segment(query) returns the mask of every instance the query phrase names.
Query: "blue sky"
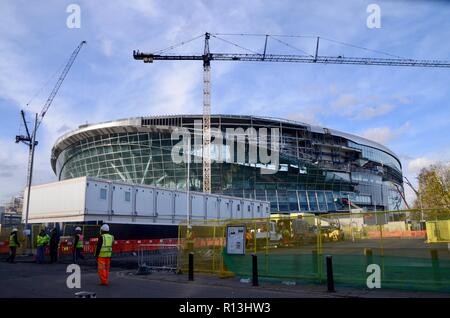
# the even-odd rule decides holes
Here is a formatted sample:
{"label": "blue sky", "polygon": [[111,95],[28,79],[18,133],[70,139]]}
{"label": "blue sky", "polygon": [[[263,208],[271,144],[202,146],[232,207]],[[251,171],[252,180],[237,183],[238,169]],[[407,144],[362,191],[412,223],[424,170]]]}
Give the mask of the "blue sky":
{"label": "blue sky", "polygon": [[[2,0],[0,7],[0,203],[23,189],[26,181],[27,147],[14,143],[15,134],[25,133],[18,113],[24,108],[31,120],[33,112],[40,111],[55,82],[55,77],[30,104],[26,104],[64,63],[81,40],[87,41],[61,88],[39,130],[34,184],[57,180],[50,167],[50,149],[59,136],[84,124],[136,116],[161,114],[202,113],[202,66],[200,62],[158,62],[146,64],[132,60],[132,50],[153,51],[192,38],[205,32],[220,33],[251,33],[318,36],[410,58],[450,60],[450,3],[446,1],[297,1],[259,1],[255,0],[241,1],[139,1],[34,1]],[[400,156],[405,174],[413,179],[421,167],[439,160],[448,162],[450,158],[449,132],[450,124],[450,69],[443,69],[266,63],[212,62],[212,113],[264,115],[298,120],[364,136],[383,143]],[[347,47],[328,41],[321,41],[319,54],[332,55],[384,57],[378,54]],[[263,51],[264,37],[222,37],[255,51]],[[67,8],[73,2],[81,7],[81,29],[70,29],[66,26]],[[381,29],[368,29],[367,24],[367,5],[377,3],[381,9]],[[311,38],[281,38],[292,45],[312,54],[316,45]],[[246,52],[213,38],[211,42],[211,52]],[[267,50],[271,53],[302,54],[270,39]],[[203,45],[200,39],[171,52],[202,53]],[[406,190],[410,200],[412,191]]]}

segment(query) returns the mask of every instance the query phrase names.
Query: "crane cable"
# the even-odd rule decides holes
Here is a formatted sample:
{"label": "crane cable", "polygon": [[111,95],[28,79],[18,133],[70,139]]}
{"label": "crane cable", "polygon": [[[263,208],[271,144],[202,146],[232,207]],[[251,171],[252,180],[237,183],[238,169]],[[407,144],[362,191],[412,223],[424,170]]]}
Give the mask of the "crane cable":
{"label": "crane cable", "polygon": [[319,38],[321,39],[339,44],[346,46],[363,50],[370,51],[375,53],[382,54],[392,57],[403,59],[407,59],[404,57],[403,57],[385,52],[377,50],[370,49],[368,48],[362,47],[347,43],[330,39],[322,37]]}
{"label": "crane cable", "polygon": [[66,63],[65,60],[58,69],[56,69],[54,73],[49,77],[45,83],[30,99],[26,104],[24,108],[29,107],[29,106],[34,100],[37,96],[39,96],[42,92],[56,76],[64,67]]}
{"label": "crane cable", "polygon": [[[249,52],[253,54],[262,54],[255,51],[233,42],[229,40],[223,38],[218,36],[242,36],[265,37],[269,37],[290,48],[296,50],[305,54],[311,57],[314,57],[309,53],[284,41],[283,41],[278,38],[307,38],[312,39],[319,38],[319,36],[305,35],[294,35],[272,34],[244,33],[210,33],[211,36],[224,42]],[[320,39],[345,46],[367,51],[392,57],[403,59],[408,59],[397,55],[378,50],[370,49],[365,47],[359,46],[352,44],[320,36]],[[154,51],[153,54],[160,54],[174,49],[180,47],[200,38],[204,37],[204,34],[201,34],[192,38],[170,46],[165,48]],[[46,82],[45,86],[49,84]]]}
{"label": "crane cable", "polygon": [[299,48],[293,46],[288,43],[276,38],[275,36],[271,36],[269,35],[271,38],[285,45],[286,46],[298,51],[299,51],[309,56],[314,58],[314,56],[303,50]]}
{"label": "crane cable", "polygon": [[215,38],[225,42],[229,44],[239,48],[247,51],[252,53],[253,54],[262,54],[257,52],[242,46],[230,41],[224,39],[213,34],[210,35]]}
{"label": "crane cable", "polygon": [[[60,67],[55,70],[48,78],[44,84],[34,93],[25,105],[24,109],[28,109],[31,104],[38,96],[42,94],[43,91],[50,83],[63,68],[65,64],[65,62],[63,62]],[[20,119],[19,123],[18,134],[21,135],[22,127],[24,125]]]}
{"label": "crane cable", "polygon": [[172,50],[176,48],[184,45],[200,38],[204,36],[204,34],[202,34],[200,35],[185,41],[179,42],[181,43],[175,44],[170,46],[153,52],[153,54],[159,54],[167,51]]}
{"label": "crane cable", "polygon": [[267,35],[275,37],[288,37],[307,38],[317,38],[317,36],[299,35],[291,35],[271,34],[261,34],[243,33],[211,33],[215,35],[228,36],[249,36],[264,37]]}
{"label": "crane cable", "polygon": [[[292,35],[272,34],[274,35],[268,34],[263,34],[241,33],[214,33],[214,35],[233,36],[253,36],[262,37],[269,36],[290,47],[303,52],[303,53],[307,53],[304,51],[299,49],[292,46],[287,43],[276,38],[276,37],[280,38],[318,38],[319,36],[305,35]],[[344,42],[335,40],[320,36],[320,38],[320,39],[324,40],[345,46],[359,49],[364,50],[397,58],[405,59],[407,58],[403,57],[382,51],[367,48]]]}

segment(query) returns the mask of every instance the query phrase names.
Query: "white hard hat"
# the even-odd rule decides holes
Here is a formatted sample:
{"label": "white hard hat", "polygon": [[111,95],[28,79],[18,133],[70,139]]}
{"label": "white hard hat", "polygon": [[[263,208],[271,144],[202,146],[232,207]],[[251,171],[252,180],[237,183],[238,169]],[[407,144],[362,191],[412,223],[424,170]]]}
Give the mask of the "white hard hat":
{"label": "white hard hat", "polygon": [[103,224],[100,229],[103,231],[108,232],[109,232],[109,225],[107,224]]}
{"label": "white hard hat", "polygon": [[75,231],[80,231],[83,230],[79,227],[77,227],[76,226]]}
{"label": "white hard hat", "polygon": [[13,232],[17,232],[19,230],[17,228],[13,228],[12,231]]}

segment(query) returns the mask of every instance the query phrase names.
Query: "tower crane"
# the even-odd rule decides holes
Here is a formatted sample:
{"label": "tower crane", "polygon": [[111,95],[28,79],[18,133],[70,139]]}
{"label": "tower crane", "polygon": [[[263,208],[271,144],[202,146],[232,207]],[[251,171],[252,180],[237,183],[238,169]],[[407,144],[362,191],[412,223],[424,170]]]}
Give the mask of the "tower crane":
{"label": "tower crane", "polygon": [[36,136],[37,130],[52,103],[69,71],[71,68],[79,52],[83,46],[88,42],[82,41],[76,48],[72,53],[69,59],[59,77],[44,106],[39,114],[36,113],[34,122],[33,131],[30,135],[30,133],[25,116],[25,112],[21,109],[21,117],[23,121],[25,128],[26,132],[26,136],[22,135],[16,135],[16,143],[21,142],[25,144],[29,147],[27,182],[28,191],[27,192],[27,197],[25,221],[25,229],[27,229],[28,224],[28,220],[30,196],[30,190],[32,181],[35,147],[38,143]]}
{"label": "tower crane", "polygon": [[[323,56],[319,55],[319,49],[320,37],[317,37],[316,46],[314,55],[287,55],[267,54],[267,43],[270,35],[265,35],[265,40],[263,53],[242,54],[228,53],[210,53],[209,41],[212,36],[239,47],[240,46],[220,38],[216,34],[204,33],[204,51],[203,55],[165,55],[150,53],[145,53],[138,51],[133,51],[133,56],[135,60],[141,60],[145,63],[152,63],[159,60],[176,61],[203,61],[203,67],[203,162],[203,191],[207,193],[211,193],[211,176],[210,143],[211,133],[210,129],[211,101],[211,93],[210,89],[211,85],[211,61],[236,61],[259,62],[286,62],[328,64],[342,64],[363,65],[425,67],[444,68],[450,67],[450,61],[432,60],[422,60],[399,58],[380,58],[358,57],[328,56]],[[181,45],[187,43],[188,41],[181,43]],[[169,49],[176,47],[172,45]],[[189,41],[191,41],[200,37],[197,37]]]}

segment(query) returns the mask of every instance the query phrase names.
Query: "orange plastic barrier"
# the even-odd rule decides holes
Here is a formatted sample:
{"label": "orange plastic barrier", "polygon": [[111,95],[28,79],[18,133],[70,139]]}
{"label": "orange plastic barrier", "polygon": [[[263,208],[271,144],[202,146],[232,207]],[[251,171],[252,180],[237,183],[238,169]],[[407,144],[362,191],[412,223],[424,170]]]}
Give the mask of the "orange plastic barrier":
{"label": "orange plastic barrier", "polygon": [[[426,231],[393,231],[389,232],[383,232],[382,236],[384,237],[382,238],[425,238],[426,236]],[[379,238],[381,237],[380,232],[381,231],[369,231],[367,234],[369,238]]]}
{"label": "orange plastic barrier", "polygon": [[2,241],[4,242],[0,242],[0,253],[3,254],[9,253],[9,241]]}
{"label": "orange plastic barrier", "polygon": [[[113,253],[124,253],[137,252],[140,246],[145,245],[151,244],[155,245],[160,244],[178,244],[178,239],[151,239],[149,240],[115,240],[113,244]],[[73,254],[73,243],[67,240],[61,240],[59,246],[59,255],[69,255]],[[83,250],[84,254],[94,254],[96,249],[97,242],[97,238],[93,238],[88,241],[84,241]],[[0,241],[0,254],[4,254],[9,253],[9,241]],[[46,246],[45,251],[45,255],[50,255],[49,247],[50,246]],[[149,246],[148,249],[158,249],[158,246]]]}

